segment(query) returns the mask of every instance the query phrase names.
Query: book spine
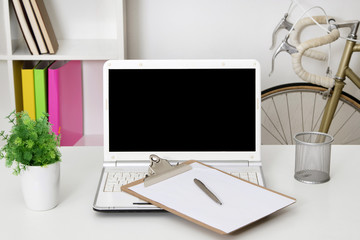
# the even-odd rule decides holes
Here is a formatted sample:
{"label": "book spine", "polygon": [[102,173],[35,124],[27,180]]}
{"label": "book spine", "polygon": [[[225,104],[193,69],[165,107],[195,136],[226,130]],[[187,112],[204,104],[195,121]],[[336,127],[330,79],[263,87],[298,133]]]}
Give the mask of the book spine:
{"label": "book spine", "polygon": [[58,136],[61,130],[60,128],[59,117],[59,73],[58,69],[50,69],[49,67],[48,72],[48,105],[49,121],[52,126],[52,131]]}
{"label": "book spine", "polygon": [[24,8],[20,0],[12,0],[12,1],[16,15],[18,22],[26,43],[30,52],[34,55],[38,55],[40,54],[32,32],[30,29],[28,20],[25,14]]}
{"label": "book spine", "polygon": [[33,67],[31,67],[23,66],[22,70],[21,71],[22,84],[23,102],[23,110],[27,112],[29,115],[31,119],[35,120],[36,118],[35,105],[34,84],[34,72]]}
{"label": "book spine", "polygon": [[45,42],[44,40],[37,21],[32,7],[30,3],[30,0],[22,0],[23,5],[29,21],[30,25],[41,54],[48,53],[48,51],[46,47]]}
{"label": "book spine", "polygon": [[22,85],[21,68],[22,70],[23,61],[13,61],[13,67],[14,85],[15,103],[15,107],[16,112],[20,112],[23,111],[23,100]]}
{"label": "book spine", "polygon": [[50,18],[43,0],[29,0],[31,1],[31,5],[33,9],[42,34],[44,38],[47,48],[50,54],[53,54],[57,52],[58,48],[58,42],[53,28],[51,23]]}
{"label": "book spine", "polygon": [[39,119],[45,114],[48,113],[48,106],[47,102],[48,102],[47,96],[48,90],[47,88],[48,84],[47,85],[48,77],[48,66],[52,63],[49,61],[44,61],[39,64],[37,68],[34,69],[34,80],[35,96],[35,100],[36,118]]}
{"label": "book spine", "polygon": [[83,121],[82,98],[82,78],[81,61],[75,60],[71,61],[57,61],[50,66],[48,73],[48,92],[49,116],[49,120],[52,125],[54,133],[61,134],[60,143],[61,146],[73,146],[83,135]]}

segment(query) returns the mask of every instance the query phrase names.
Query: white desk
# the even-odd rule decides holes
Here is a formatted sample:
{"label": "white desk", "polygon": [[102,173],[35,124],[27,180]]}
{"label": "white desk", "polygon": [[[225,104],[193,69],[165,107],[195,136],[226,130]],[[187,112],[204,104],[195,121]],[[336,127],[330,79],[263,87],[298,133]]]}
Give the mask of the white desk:
{"label": "white desk", "polygon": [[35,212],[27,209],[23,202],[19,177],[12,176],[10,169],[5,168],[4,161],[0,161],[0,239],[52,240],[57,239],[95,239],[99,240],[112,239],[135,239],[139,240],[156,239],[195,239],[199,240],[204,239],[278,239],[314,239],[318,240],[341,239],[360,239],[360,158],[360,146],[340,146],[334,145],[332,149],[331,180],[325,184],[313,185],[301,183],[293,179],[294,161],[294,146],[263,146],[262,152],[264,173],[267,187],[291,196],[298,200],[295,204],[230,235],[222,236],[166,212],[152,213],[99,213],[92,210],[92,205],[102,164],[102,147],[88,147],[62,148],[63,159],[61,173],[61,202],[55,209],[43,212]]}

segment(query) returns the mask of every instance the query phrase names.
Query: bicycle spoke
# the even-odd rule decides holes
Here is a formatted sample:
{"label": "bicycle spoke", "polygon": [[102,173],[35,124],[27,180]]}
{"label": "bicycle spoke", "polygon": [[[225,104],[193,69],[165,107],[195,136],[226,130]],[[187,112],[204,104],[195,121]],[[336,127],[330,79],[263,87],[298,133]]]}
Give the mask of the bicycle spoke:
{"label": "bicycle spoke", "polygon": [[342,143],[344,144],[351,144],[359,140],[360,140],[360,137],[353,139],[347,142]]}
{"label": "bicycle spoke", "polygon": [[315,131],[313,130],[317,129],[318,123],[320,122],[320,118],[321,120],[324,113],[325,107],[324,107],[322,111],[317,119],[317,120],[314,126],[311,131]]}
{"label": "bicycle spoke", "polygon": [[[325,105],[316,122],[313,128],[312,127],[312,131],[314,131],[322,118],[325,111],[326,105]],[[338,113],[341,109],[344,104],[344,102],[342,102],[342,104],[338,108],[334,114],[333,118],[335,118]]]}
{"label": "bicycle spoke", "polygon": [[[284,137],[282,137],[280,132],[272,120],[267,113],[263,108],[262,106],[262,110],[265,114],[269,120],[272,125],[283,140],[284,142],[286,142],[285,139],[282,138]],[[263,127],[266,129],[270,132],[267,128]],[[272,132],[271,135],[273,135]],[[277,139],[276,136],[275,139]]]}
{"label": "bicycle spoke", "polygon": [[290,113],[288,99],[288,95],[286,92],[286,101],[287,105],[288,119],[289,123],[290,133],[291,144],[293,144],[292,135],[293,137],[292,130],[292,129],[290,117]]}
{"label": "bicycle spoke", "polygon": [[324,113],[326,105],[322,108],[322,110],[318,118],[317,119],[317,120],[314,126],[311,130],[311,131],[315,131],[313,130],[317,129],[317,126],[320,121],[320,118],[321,120]]}
{"label": "bicycle spoke", "polygon": [[317,99],[315,94],[314,99],[313,107],[312,116],[311,125],[311,129],[315,129],[314,128],[313,124],[315,111],[316,105],[316,99]]}
{"label": "bicycle spoke", "polygon": [[340,113],[340,109],[341,110],[345,103],[343,101],[341,105],[335,113],[333,117],[333,120],[337,115],[339,111]]}
{"label": "bicycle spoke", "polygon": [[281,144],[284,145],[276,136],[272,134],[273,133],[262,124],[262,127],[275,139]]}
{"label": "bicycle spoke", "polygon": [[[338,106],[334,114],[333,119],[335,119],[338,114],[342,109],[345,104],[343,101],[340,106]],[[330,129],[329,127],[329,131],[330,133]],[[339,131],[338,129],[337,133]],[[331,130],[333,130],[332,128]]]}
{"label": "bicycle spoke", "polygon": [[281,119],[280,120],[279,114],[274,100],[272,97],[272,101],[274,105],[277,116],[278,119],[283,133],[284,138],[283,138],[286,144],[288,144],[284,130]]}
{"label": "bicycle spoke", "polygon": [[347,119],[340,127],[333,136],[335,139],[335,137],[339,132],[346,124],[353,116],[356,112],[356,110],[353,111],[353,112]]}
{"label": "bicycle spoke", "polygon": [[300,98],[301,102],[300,100],[301,108],[301,115],[302,121],[301,119],[302,123],[302,132],[306,131],[305,130],[304,125],[304,116],[303,101],[303,94],[304,93],[300,92]]}

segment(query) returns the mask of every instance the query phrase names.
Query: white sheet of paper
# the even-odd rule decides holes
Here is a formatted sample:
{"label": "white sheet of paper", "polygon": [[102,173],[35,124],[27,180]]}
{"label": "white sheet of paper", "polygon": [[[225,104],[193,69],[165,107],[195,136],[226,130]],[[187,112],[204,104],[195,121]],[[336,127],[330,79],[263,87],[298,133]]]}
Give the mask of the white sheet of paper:
{"label": "white sheet of paper", "polygon": [[[254,185],[198,163],[193,163],[191,170],[145,188],[143,183],[128,188],[134,191],[167,207],[175,210],[187,216],[227,233],[231,232],[287,206],[295,202],[295,200],[263,188]],[[223,205],[219,205],[203,192],[194,182],[194,178],[201,180],[219,199]]]}

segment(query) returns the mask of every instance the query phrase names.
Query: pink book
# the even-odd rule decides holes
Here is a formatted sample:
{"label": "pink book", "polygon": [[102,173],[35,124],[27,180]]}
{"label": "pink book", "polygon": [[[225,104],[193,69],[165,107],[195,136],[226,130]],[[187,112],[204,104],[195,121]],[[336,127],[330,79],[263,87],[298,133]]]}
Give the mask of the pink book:
{"label": "pink book", "polygon": [[82,76],[81,61],[75,60],[73,61],[56,61],[48,68],[48,105],[49,121],[52,125],[52,129],[55,134],[61,134],[60,146],[73,146],[83,135],[83,115],[82,92]]}

